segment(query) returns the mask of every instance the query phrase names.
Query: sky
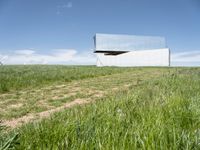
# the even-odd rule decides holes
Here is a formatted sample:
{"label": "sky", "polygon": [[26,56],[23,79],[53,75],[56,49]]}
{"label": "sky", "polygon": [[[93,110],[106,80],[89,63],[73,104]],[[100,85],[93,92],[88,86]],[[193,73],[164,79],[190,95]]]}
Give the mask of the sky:
{"label": "sky", "polygon": [[160,36],[165,37],[167,44],[171,51],[172,65],[193,66],[200,66],[200,0],[0,0],[0,61],[6,64],[84,64],[96,64],[96,59],[93,50],[94,46],[93,41],[93,36],[97,33],[123,34],[134,35]]}

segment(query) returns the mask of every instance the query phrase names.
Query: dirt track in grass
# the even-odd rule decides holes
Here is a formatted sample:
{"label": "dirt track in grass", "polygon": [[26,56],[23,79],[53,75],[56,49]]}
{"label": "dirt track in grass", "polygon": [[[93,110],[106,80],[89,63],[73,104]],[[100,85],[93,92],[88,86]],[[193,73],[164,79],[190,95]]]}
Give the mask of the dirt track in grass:
{"label": "dirt track in grass", "polygon": [[65,104],[63,106],[55,108],[56,109],[52,109],[38,113],[34,114],[29,114],[20,118],[10,120],[6,121],[5,120],[2,124],[8,127],[15,128],[21,125],[29,122],[34,120],[38,118],[40,119],[49,117],[51,114],[62,110],[65,109],[73,107],[73,106],[86,104],[92,102],[90,101],[81,99],[77,99],[73,101]]}
{"label": "dirt track in grass", "polygon": [[146,69],[148,70],[143,71],[127,72],[99,77],[90,79],[86,79],[78,81],[74,81],[69,83],[65,83],[57,85],[53,85],[37,89],[26,90],[14,92],[10,92],[5,94],[0,94],[1,103],[0,108],[0,120],[2,120],[3,125],[13,128],[20,126],[31,121],[39,120],[43,118],[49,117],[53,113],[79,105],[87,104],[103,98],[109,95],[114,94],[120,91],[127,90],[130,88],[141,83],[142,82],[149,79],[156,78],[166,73],[166,69],[163,70],[159,69],[154,69],[154,71]]}

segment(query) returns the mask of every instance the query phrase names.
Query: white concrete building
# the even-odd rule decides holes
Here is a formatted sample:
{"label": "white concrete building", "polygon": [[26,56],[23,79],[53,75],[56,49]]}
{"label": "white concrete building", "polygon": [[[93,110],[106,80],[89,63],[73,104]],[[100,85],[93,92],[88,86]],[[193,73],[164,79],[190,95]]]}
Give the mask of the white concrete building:
{"label": "white concrete building", "polygon": [[123,35],[101,34],[96,34],[94,38],[95,49],[94,52],[96,53],[97,57],[97,66],[118,66],[122,67],[139,66],[170,66],[170,52],[169,48],[167,48],[165,40],[165,38],[161,37],[141,36]]}

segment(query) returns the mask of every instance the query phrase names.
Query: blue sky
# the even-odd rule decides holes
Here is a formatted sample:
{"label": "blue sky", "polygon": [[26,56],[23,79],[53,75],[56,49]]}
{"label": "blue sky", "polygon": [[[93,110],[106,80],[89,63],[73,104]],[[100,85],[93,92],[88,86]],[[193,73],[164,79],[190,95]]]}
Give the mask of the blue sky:
{"label": "blue sky", "polygon": [[138,35],[163,36],[166,38],[168,47],[172,50],[172,60],[176,63],[187,65],[200,65],[200,0],[0,0],[0,59],[1,59],[9,64],[14,63],[21,63],[27,61],[26,59],[32,59],[32,63],[48,63],[87,64],[95,64],[95,59],[91,49],[93,48],[93,37],[95,33],[129,34]]}

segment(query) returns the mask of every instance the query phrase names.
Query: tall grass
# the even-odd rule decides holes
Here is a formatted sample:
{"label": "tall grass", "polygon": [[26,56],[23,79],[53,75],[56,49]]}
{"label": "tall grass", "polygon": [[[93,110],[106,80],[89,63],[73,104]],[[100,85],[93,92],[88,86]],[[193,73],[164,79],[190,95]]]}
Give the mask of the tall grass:
{"label": "tall grass", "polygon": [[52,66],[42,65],[17,66],[13,65],[15,66],[0,66],[0,93],[7,92],[11,90],[18,90],[30,88],[35,87],[44,86],[48,84],[65,82],[69,82],[73,80],[78,80],[88,78],[96,77],[106,75],[123,72],[123,71],[127,71],[134,70],[131,68],[114,68],[108,67],[98,68],[98,69],[94,66],[74,66],[50,65]]}
{"label": "tall grass", "polygon": [[42,120],[41,122],[35,123],[31,123],[20,128],[14,132],[20,133],[19,140],[20,145],[15,146],[16,149],[120,149],[118,150],[127,149],[158,149],[162,150],[175,149],[200,149],[200,69],[191,69],[187,70],[176,71],[169,75],[149,81],[145,81],[138,85],[130,87],[129,91],[122,91],[117,94],[83,107],[77,107],[54,114],[51,118]]}
{"label": "tall grass", "polygon": [[17,142],[18,138],[18,133],[13,133],[8,136],[6,134],[4,131],[5,130],[5,126],[2,126],[1,124],[1,120],[0,123],[0,150],[8,150],[13,149],[15,148],[17,144],[20,144]]}

